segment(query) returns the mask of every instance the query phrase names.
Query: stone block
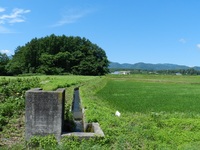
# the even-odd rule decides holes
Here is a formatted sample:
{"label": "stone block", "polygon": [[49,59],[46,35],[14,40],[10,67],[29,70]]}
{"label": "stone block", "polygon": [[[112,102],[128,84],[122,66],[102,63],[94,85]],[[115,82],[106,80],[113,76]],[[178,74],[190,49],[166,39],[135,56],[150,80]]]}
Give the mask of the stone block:
{"label": "stone block", "polygon": [[43,136],[51,134],[55,135],[58,141],[60,140],[63,128],[64,120],[64,116],[65,90],[64,88],[56,90],[57,91],[42,91],[42,89],[36,88],[38,89],[33,89],[26,92],[25,113],[25,123],[26,127],[25,132],[25,139],[28,140],[33,136],[35,135],[39,135]]}

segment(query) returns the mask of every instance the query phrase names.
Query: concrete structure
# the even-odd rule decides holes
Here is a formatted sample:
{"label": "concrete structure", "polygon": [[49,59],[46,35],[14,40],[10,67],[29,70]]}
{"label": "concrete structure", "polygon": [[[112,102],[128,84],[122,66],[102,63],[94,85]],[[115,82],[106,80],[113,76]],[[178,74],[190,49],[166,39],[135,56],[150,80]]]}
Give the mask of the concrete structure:
{"label": "concrete structure", "polygon": [[101,128],[100,127],[99,123],[85,123],[84,116],[84,112],[82,107],[81,100],[79,92],[79,88],[75,88],[74,91],[73,101],[72,105],[72,109],[71,111],[73,115],[74,122],[76,126],[75,131],[73,132],[62,134],[62,137],[69,136],[75,136],[79,138],[80,139],[87,139],[97,137],[104,137],[104,134]]}
{"label": "concrete structure", "polygon": [[58,141],[60,140],[63,128],[64,118],[65,89],[59,89],[55,91],[42,91],[42,89],[36,88],[38,89],[33,89],[26,92],[26,96],[25,113],[26,111],[25,118],[25,123],[26,127],[25,132],[25,139],[28,140],[33,136],[35,135],[39,135],[44,136],[50,134],[54,134]]}
{"label": "concrete structure", "polygon": [[100,127],[98,123],[85,123],[84,120],[84,113],[82,109],[80,96],[79,93],[79,88],[74,89],[74,95],[72,107],[73,120],[76,126],[75,131],[66,133],[63,133],[64,129],[64,118],[65,96],[65,89],[59,89],[55,91],[42,91],[42,89],[38,88],[37,89],[33,89],[26,92],[25,116],[25,126],[26,124],[25,133],[25,138],[27,141],[33,136],[43,136],[47,135],[52,134],[56,137],[59,142],[62,137],[69,136],[76,136],[80,139],[84,139],[95,138],[96,136],[103,137],[104,137],[104,134]]}
{"label": "concrete structure", "polygon": [[84,132],[84,113],[82,109],[80,96],[79,93],[79,88],[75,88],[74,91],[73,99],[72,108],[72,112],[75,125],[76,125],[75,132]]}
{"label": "concrete structure", "polygon": [[79,138],[80,139],[87,139],[99,137],[101,138],[105,136],[102,130],[99,125],[99,123],[89,123],[91,124],[87,124],[86,127],[87,128],[89,128],[88,132],[86,129],[86,132],[73,132],[62,134],[62,137],[69,136],[74,136]]}

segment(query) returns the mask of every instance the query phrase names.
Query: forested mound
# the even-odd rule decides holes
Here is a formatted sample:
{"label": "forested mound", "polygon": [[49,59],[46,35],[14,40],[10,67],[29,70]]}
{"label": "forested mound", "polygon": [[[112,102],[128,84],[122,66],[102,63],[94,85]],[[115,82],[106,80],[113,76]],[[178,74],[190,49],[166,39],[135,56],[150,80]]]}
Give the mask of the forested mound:
{"label": "forested mound", "polygon": [[94,44],[85,38],[69,36],[69,37],[64,35],[60,36],[52,35],[41,38],[35,38],[30,41],[23,46],[19,46],[16,50],[14,55],[11,61],[7,64],[6,69],[7,67],[7,73],[14,75],[28,73],[54,74],[58,74],[65,73],[80,75],[103,75],[108,73],[108,68],[109,62],[106,55],[105,51],[101,48],[95,44]]}

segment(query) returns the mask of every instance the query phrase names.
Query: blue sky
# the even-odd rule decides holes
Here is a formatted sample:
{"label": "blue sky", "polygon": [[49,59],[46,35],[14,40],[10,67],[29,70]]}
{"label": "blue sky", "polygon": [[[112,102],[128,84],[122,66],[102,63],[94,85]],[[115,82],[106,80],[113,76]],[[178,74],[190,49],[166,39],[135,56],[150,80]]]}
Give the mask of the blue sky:
{"label": "blue sky", "polygon": [[38,38],[53,34],[57,35],[76,36],[85,37],[106,51],[107,56],[110,61],[122,63],[135,63],[139,62],[152,63],[168,63],[192,66],[200,66],[200,1],[198,0],[113,0],[52,0],[48,1],[36,0],[0,0],[0,52],[4,52],[9,55],[14,54],[15,49],[19,46],[24,45],[32,39],[36,37]]}

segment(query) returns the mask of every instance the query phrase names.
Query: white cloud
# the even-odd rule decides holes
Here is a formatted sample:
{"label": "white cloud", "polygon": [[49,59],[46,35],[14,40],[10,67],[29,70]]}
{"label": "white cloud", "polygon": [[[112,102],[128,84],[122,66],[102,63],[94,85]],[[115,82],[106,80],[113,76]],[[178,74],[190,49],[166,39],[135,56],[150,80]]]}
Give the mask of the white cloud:
{"label": "white cloud", "polygon": [[0,13],[5,11],[5,8],[0,7]]}
{"label": "white cloud", "polygon": [[8,55],[10,55],[11,54],[10,50],[0,50],[0,52],[4,54],[4,53]]}
{"label": "white cloud", "polygon": [[23,19],[17,18],[15,18],[11,20],[8,22],[12,24],[15,23],[25,22],[25,20]]}
{"label": "white cloud", "polygon": [[[24,14],[31,12],[29,11],[31,10],[27,10],[15,8],[15,10],[14,8],[10,14],[6,14],[0,15],[0,24],[5,24],[9,23],[7,24],[12,24],[21,22],[25,22],[25,19]],[[2,10],[3,12],[3,9]]]}
{"label": "white cloud", "polygon": [[3,33],[13,33],[10,29],[6,28],[7,27],[0,26],[0,34]]}
{"label": "white cloud", "polygon": [[187,42],[186,39],[182,38],[178,40],[180,41],[179,42],[183,43],[183,44]]}
{"label": "white cloud", "polygon": [[195,45],[198,46],[196,47],[200,49],[200,44]]}
{"label": "white cloud", "polygon": [[74,23],[78,21],[80,19],[84,17],[89,13],[92,11],[88,10],[81,10],[71,9],[67,11],[62,14],[62,18],[55,24],[51,26],[54,27],[62,26],[68,24]]}

